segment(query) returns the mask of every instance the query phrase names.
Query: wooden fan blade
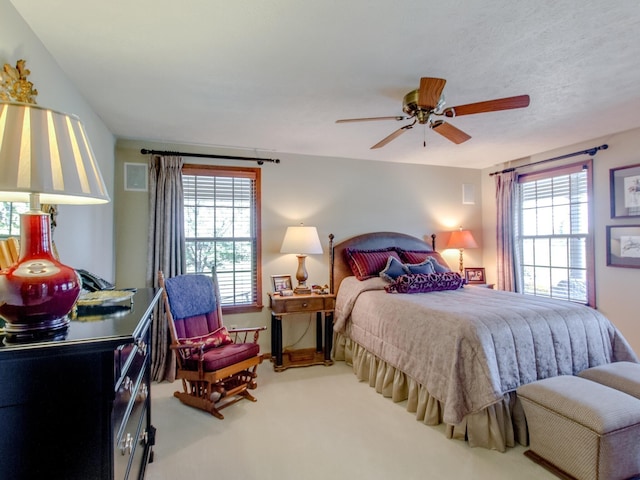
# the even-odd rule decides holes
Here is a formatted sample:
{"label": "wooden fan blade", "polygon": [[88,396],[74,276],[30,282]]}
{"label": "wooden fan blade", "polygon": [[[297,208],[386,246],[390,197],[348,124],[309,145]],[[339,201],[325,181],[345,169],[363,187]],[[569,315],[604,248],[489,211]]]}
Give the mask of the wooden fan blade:
{"label": "wooden fan blade", "polygon": [[463,131],[452,125],[441,120],[432,123],[430,127],[435,131],[449,140],[457,144],[460,144],[472,138]]}
{"label": "wooden fan blade", "polygon": [[447,108],[443,112],[445,116],[450,117],[473,114],[520,108],[528,107],[530,103],[530,99],[529,95],[522,95],[511,97],[486,101]]}
{"label": "wooden fan blade", "polygon": [[370,148],[371,149],[375,149],[380,148],[386,145],[406,131],[412,128],[414,124],[410,124],[402,127],[391,134]]}
{"label": "wooden fan blade", "polygon": [[359,122],[368,121],[391,120],[395,120],[399,121],[408,119],[410,117],[400,116],[386,116],[384,117],[372,117],[362,118],[342,119],[336,120],[335,124],[336,123],[340,123]]}
{"label": "wooden fan blade", "polygon": [[443,90],[446,83],[445,79],[427,77],[423,77],[420,81],[418,100],[418,106],[424,109],[432,110],[436,107],[440,99]]}

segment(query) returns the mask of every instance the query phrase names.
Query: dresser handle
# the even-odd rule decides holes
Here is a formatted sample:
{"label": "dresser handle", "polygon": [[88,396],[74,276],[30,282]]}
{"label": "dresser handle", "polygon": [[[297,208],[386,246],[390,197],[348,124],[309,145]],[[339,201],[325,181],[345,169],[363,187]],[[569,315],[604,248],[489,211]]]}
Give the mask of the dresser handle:
{"label": "dresser handle", "polygon": [[137,340],[136,343],[138,350],[141,354],[143,356],[145,356],[147,353],[147,343],[142,340]]}
{"label": "dresser handle", "polygon": [[133,389],[133,382],[129,376],[126,376],[123,381],[123,387],[122,387],[124,391],[129,391],[127,392],[131,393]]}
{"label": "dresser handle", "polygon": [[303,303],[302,306],[304,308],[305,308],[309,305],[307,303]]}
{"label": "dresser handle", "polygon": [[148,395],[148,385],[145,383],[143,383],[140,388],[138,394],[138,399],[142,401],[146,400],[146,399]]}
{"label": "dresser handle", "polygon": [[133,436],[129,433],[127,433],[125,438],[122,442],[122,444],[120,448],[121,453],[123,456],[127,454],[131,455],[133,448]]}
{"label": "dresser handle", "polygon": [[148,433],[146,429],[145,427],[140,434],[139,439],[139,444],[141,445],[145,445],[148,441]]}

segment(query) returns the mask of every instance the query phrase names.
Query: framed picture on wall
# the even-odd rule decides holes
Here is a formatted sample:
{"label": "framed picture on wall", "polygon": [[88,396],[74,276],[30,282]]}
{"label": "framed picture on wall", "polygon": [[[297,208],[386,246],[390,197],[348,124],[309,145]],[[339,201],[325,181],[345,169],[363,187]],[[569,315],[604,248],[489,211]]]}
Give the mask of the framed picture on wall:
{"label": "framed picture on wall", "polygon": [[607,265],[610,266],[636,268],[640,268],[640,225],[626,225],[622,226],[606,226],[607,252]]}
{"label": "framed picture on wall", "polygon": [[465,268],[464,271],[465,275],[465,279],[468,284],[485,284],[486,282],[485,272],[485,268],[480,267],[478,268]]}
{"label": "framed picture on wall", "polygon": [[611,218],[635,217],[640,216],[640,164],[627,166],[618,168],[610,169]]}

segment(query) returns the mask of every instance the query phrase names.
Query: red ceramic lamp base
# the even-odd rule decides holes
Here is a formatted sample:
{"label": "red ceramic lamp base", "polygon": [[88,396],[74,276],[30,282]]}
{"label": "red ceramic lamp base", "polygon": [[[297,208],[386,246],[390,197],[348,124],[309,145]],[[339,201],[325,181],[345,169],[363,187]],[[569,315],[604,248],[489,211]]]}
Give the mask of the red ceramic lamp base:
{"label": "red ceramic lamp base", "polygon": [[75,270],[59,262],[52,253],[50,222],[49,216],[41,212],[29,212],[21,216],[20,256],[18,263],[0,273],[0,315],[5,321],[5,330],[7,334],[20,336],[24,335],[39,334],[66,328],[69,322],[68,316],[79,296],[82,282]]}

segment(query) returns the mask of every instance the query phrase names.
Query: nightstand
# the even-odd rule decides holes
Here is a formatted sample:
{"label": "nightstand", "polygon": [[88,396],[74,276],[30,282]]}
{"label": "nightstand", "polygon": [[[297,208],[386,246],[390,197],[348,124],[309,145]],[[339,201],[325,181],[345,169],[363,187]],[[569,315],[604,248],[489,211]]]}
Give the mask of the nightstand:
{"label": "nightstand", "polygon": [[[271,353],[274,370],[279,372],[292,367],[315,365],[332,365],[331,354],[333,334],[333,315],[335,307],[335,294],[321,294],[282,296],[269,293],[271,316]],[[282,333],[282,323],[284,319],[294,315],[299,315],[305,313],[316,314],[316,348],[286,351],[283,356]]]}

